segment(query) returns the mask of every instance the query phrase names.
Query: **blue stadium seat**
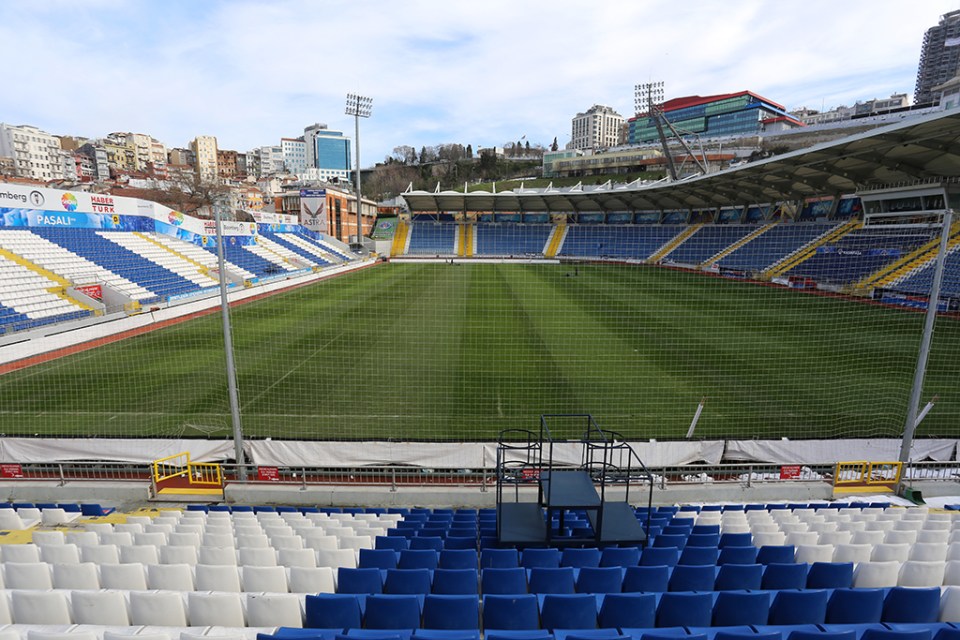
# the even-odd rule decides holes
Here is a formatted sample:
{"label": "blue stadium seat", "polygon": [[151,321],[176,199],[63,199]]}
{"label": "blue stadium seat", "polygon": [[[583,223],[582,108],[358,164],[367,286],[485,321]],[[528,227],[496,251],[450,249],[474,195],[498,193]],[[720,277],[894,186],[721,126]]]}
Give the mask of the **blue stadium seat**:
{"label": "blue stadium seat", "polygon": [[622,589],[623,571],[620,567],[584,567],[579,570],[576,583],[576,590],[580,593],[620,593]]}
{"label": "blue stadium seat", "polygon": [[548,631],[544,630],[494,630],[490,632],[484,630],[484,640],[555,640],[554,635]]}
{"label": "blue stadium seat", "polygon": [[717,533],[693,533],[687,538],[686,547],[711,547],[716,548],[719,546],[720,538],[719,530]]}
{"label": "blue stadium seat", "polygon": [[341,567],[338,570],[337,583],[337,592],[343,594],[377,594],[382,593],[382,575],[380,569],[370,568],[355,568]]}
{"label": "blue stadium seat", "polygon": [[722,549],[729,547],[745,547],[752,546],[752,533],[723,533],[720,538],[718,546]]}
{"label": "blue stadium seat", "polygon": [[527,577],[526,570],[520,567],[512,568],[486,568],[481,573],[481,591],[484,595],[489,594],[528,594]]}
{"label": "blue stadium seat", "polygon": [[718,591],[733,590],[757,590],[761,588],[764,565],[756,564],[726,564],[718,567],[714,590]]}
{"label": "blue stadium seat", "polygon": [[552,568],[559,567],[561,553],[559,549],[553,548],[530,548],[523,550],[520,560],[520,566],[527,568],[539,567]]}
{"label": "blue stadium seat", "polygon": [[816,630],[806,631],[800,630],[791,632],[787,640],[857,640],[857,632],[852,629],[841,631],[833,631],[831,632],[818,629]]}
{"label": "blue stadium seat", "polygon": [[777,631],[773,631],[765,633],[758,633],[750,627],[744,630],[732,631],[718,630],[711,640],[783,640],[782,634]]}
{"label": "blue stadium seat", "polygon": [[398,552],[409,548],[409,543],[406,538],[399,536],[375,536],[375,549],[379,550],[384,549],[389,549]]}
{"label": "blue stadium seat", "polygon": [[479,599],[474,595],[428,595],[424,598],[423,607],[423,627],[429,629],[462,630],[470,630],[479,629]]}
{"label": "blue stadium seat", "polygon": [[899,629],[887,629],[869,628],[864,631],[859,640],[932,640],[933,635],[931,628]]}
{"label": "blue stadium seat", "polygon": [[648,547],[643,550],[640,557],[640,566],[657,566],[661,565],[670,566],[674,566],[678,564],[680,553],[679,549],[670,547],[658,548]]}
{"label": "blue stadium seat", "polygon": [[560,567],[573,567],[577,568],[588,567],[599,567],[601,558],[601,551],[597,548],[567,548],[562,550],[560,562]]}
{"label": "blue stadium seat", "polygon": [[479,578],[477,569],[438,569],[433,572],[433,579],[432,594],[458,595],[477,594]]}
{"label": "blue stadium seat", "polygon": [[[399,557],[396,567],[402,569],[434,569],[438,567],[439,559],[438,552],[431,549],[414,549],[413,548],[400,551]],[[411,538],[411,542],[418,538]]]}
{"label": "blue stadium seat", "polygon": [[718,593],[713,609],[712,626],[760,625],[767,625],[770,603],[770,594],[766,592],[739,592],[726,591]]}
{"label": "blue stadium seat", "polygon": [[534,567],[529,570],[528,585],[530,593],[537,594],[575,594],[575,573],[573,567]]}
{"label": "blue stadium seat", "polygon": [[859,589],[834,589],[828,601],[825,622],[829,624],[844,624],[879,623],[883,612],[885,594],[883,589]]}
{"label": "blue stadium seat", "polygon": [[851,588],[853,580],[853,563],[835,563],[815,562],[811,564],[807,577],[807,588]]}
{"label": "blue stadium seat", "polygon": [[488,548],[482,550],[480,556],[480,569],[495,568],[510,568],[519,566],[519,552],[515,549],[508,549]]}
{"label": "blue stadium seat", "polygon": [[786,564],[772,563],[766,565],[761,583],[761,588],[774,590],[789,589],[801,589],[806,588],[807,581],[808,565],[804,563],[790,563]]}
{"label": "blue stadium seat", "polygon": [[436,536],[423,536],[417,535],[410,539],[410,550],[432,550],[438,552],[444,548],[444,541],[442,537]]}
{"label": "blue stadium seat", "polygon": [[[721,526],[718,524],[695,524],[691,531],[691,536],[710,534],[720,536],[721,530]],[[717,546],[719,542],[719,536],[715,542],[707,546]]]}
{"label": "blue stadium seat", "polygon": [[711,625],[713,604],[713,594],[707,593],[676,592],[678,593],[664,593],[661,597],[658,605],[656,621],[656,627],[684,627],[688,626],[707,627]]}
{"label": "blue stadium seat", "polygon": [[663,533],[655,538],[653,542],[653,548],[670,548],[683,549],[686,545],[688,536],[680,534],[671,534]]}
{"label": "blue stadium seat", "polygon": [[476,570],[478,566],[478,557],[476,549],[453,549],[446,547],[440,552],[438,567],[442,569],[472,569]]}
{"label": "blue stadium seat", "polygon": [[383,594],[427,594],[431,592],[432,575],[430,569],[387,569],[383,585]]}
{"label": "blue stadium seat", "polygon": [[938,621],[941,591],[938,587],[921,588],[913,587],[893,587],[888,592],[883,603],[881,621],[887,623],[931,623]]}
{"label": "blue stadium seat", "polygon": [[688,546],[681,551],[678,565],[716,565],[719,557],[719,550],[716,546],[708,547]]}
{"label": "blue stadium seat", "polygon": [[[471,535],[449,535],[444,539],[443,549],[448,550],[476,550],[477,546],[477,533],[474,529]],[[451,534],[454,532],[451,529]]]}
{"label": "blue stadium seat", "polygon": [[769,624],[776,625],[820,624],[825,623],[828,599],[830,595],[830,591],[817,589],[807,590],[783,590],[775,592],[773,601],[770,607]]}
{"label": "blue stadium seat", "polygon": [[607,547],[602,550],[600,565],[602,567],[627,567],[639,565],[640,553],[639,547]]}
{"label": "blue stadium seat", "polygon": [[657,600],[655,594],[639,593],[608,593],[603,599],[598,618],[598,626],[602,628],[651,628],[655,626],[656,619]]}
{"label": "blue stadium seat", "polygon": [[366,596],[364,616],[364,626],[368,629],[414,629],[420,627],[421,608],[419,598],[414,595],[396,595],[375,594]]}
{"label": "blue stadium seat", "polygon": [[359,559],[358,568],[392,569],[397,567],[397,553],[390,549],[359,549]]}
{"label": "blue stadium seat", "polygon": [[720,552],[717,562],[718,565],[731,564],[753,564],[757,563],[757,559],[758,549],[751,545],[749,546],[728,546],[720,548]]}
{"label": "blue stadium seat", "polygon": [[671,569],[667,565],[658,566],[632,566],[626,568],[622,585],[623,592],[664,592],[668,591]]}
{"label": "blue stadium seat", "polygon": [[[482,601],[483,630],[536,630],[540,628],[539,611],[537,596],[532,594],[519,594],[515,595],[484,595]],[[487,632],[486,637],[490,638]]]}
{"label": "blue stadium seat", "polygon": [[673,592],[688,591],[713,591],[716,575],[716,569],[715,565],[677,565],[673,570],[669,582],[669,591]]}
{"label": "blue stadium seat", "polygon": [[264,633],[257,633],[256,640],[335,640],[336,635],[342,632],[344,629],[323,629],[283,627],[278,627],[272,634]]}
{"label": "blue stadium seat", "polygon": [[597,599],[591,594],[562,594],[550,593],[544,595],[541,608],[541,627],[548,629],[592,629],[597,627]]}
{"label": "blue stadium seat", "polygon": [[355,595],[321,593],[323,594],[305,596],[305,624],[308,628],[331,629],[344,629],[354,627],[361,627],[362,617],[359,601]]}
{"label": "blue stadium seat", "polygon": [[792,545],[766,545],[759,548],[756,561],[761,564],[785,564],[794,563],[795,559],[795,547]]}

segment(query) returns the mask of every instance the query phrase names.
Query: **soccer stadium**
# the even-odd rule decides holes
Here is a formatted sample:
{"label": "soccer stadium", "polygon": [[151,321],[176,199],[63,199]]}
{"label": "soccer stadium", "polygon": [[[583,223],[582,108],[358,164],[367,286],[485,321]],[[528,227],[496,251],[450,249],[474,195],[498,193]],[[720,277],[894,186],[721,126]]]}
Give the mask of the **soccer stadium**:
{"label": "soccer stadium", "polygon": [[0,185],[0,482],[0,640],[374,639],[379,640],[662,640],[950,640],[960,637],[960,462],[960,222],[952,214],[960,198],[960,114],[948,110],[715,173],[671,181],[471,192],[407,191],[405,212],[383,222],[375,253],[360,252],[285,215],[266,222],[204,221],[147,200],[9,184]]}

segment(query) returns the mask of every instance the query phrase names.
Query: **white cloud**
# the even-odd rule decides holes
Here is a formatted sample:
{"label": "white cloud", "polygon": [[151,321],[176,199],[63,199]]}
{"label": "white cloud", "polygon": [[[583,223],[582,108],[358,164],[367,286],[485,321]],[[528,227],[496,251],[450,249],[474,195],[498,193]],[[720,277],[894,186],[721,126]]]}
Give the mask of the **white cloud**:
{"label": "white cloud", "polygon": [[525,136],[535,142],[565,141],[574,114],[600,102],[631,116],[634,84],[652,79],[665,81],[668,97],[750,90],[790,107],[818,107],[912,91],[923,32],[955,3],[931,0],[907,8],[891,0],[812,0],[799,5],[752,0],[676,4],[664,0],[594,4],[565,0],[489,1],[481,4],[431,0],[310,1],[128,2],[105,0],[83,2],[13,0],[0,4],[0,39],[14,55],[4,74],[5,90],[0,93],[0,120],[35,124],[55,133],[97,136],[119,129],[148,132],[171,146],[182,146],[197,134],[215,134],[223,147],[242,151],[300,133],[305,125],[319,121],[352,134],[353,122],[342,113],[345,93],[355,90],[374,97],[374,117],[362,123],[363,163],[380,160],[399,144],[419,146],[448,142],[490,146]]}

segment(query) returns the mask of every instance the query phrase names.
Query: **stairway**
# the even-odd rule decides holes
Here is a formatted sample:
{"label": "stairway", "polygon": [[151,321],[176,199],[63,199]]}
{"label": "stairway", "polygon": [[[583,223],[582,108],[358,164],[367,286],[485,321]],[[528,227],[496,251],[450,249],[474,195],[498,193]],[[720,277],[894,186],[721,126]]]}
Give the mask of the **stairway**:
{"label": "stairway", "polygon": [[715,264],[764,233],[773,228],[779,223],[774,222],[762,226],[753,231],[716,254],[712,256],[699,265],[702,268]]}
{"label": "stairway", "polygon": [[695,234],[705,224],[699,223],[687,227],[649,257],[646,261],[648,263],[657,263],[667,256],[671,252]]}
{"label": "stairway", "polygon": [[838,240],[847,234],[862,227],[862,221],[852,220],[839,225],[792,253],[788,255],[764,271],[764,275],[771,277],[779,276],[794,268],[815,255],[819,247]]}
{"label": "stairway", "polygon": [[562,247],[565,237],[567,229],[566,224],[562,223],[558,223],[553,228],[548,239],[547,244],[544,250],[544,256],[547,258],[554,258],[559,252]]}
{"label": "stairway", "polygon": [[[581,546],[585,544],[644,544],[646,535],[629,502],[631,484],[649,484],[648,504],[652,503],[653,479],[633,450],[620,435],[602,432],[590,415],[541,416],[540,432],[512,429],[501,434],[497,451],[497,486],[498,542],[505,545],[526,545]],[[577,440],[556,439],[548,422],[558,419],[582,421],[587,428]],[[585,511],[593,537],[565,533],[565,519],[567,511]],[[561,466],[552,459],[556,447],[580,446],[582,463],[577,467]],[[534,482],[537,489],[537,501],[521,500],[520,485],[532,486]],[[508,499],[512,486],[513,499]]]}
{"label": "stairway", "polygon": [[[867,277],[857,284],[858,287],[887,287],[904,279],[914,272],[925,267],[937,258],[939,253],[940,237],[938,236],[914,251],[877,272]],[[954,223],[951,228],[947,247],[948,252],[960,243],[960,223]]]}
{"label": "stairway", "polygon": [[410,224],[402,220],[398,219],[398,223],[395,232],[391,249],[390,256],[396,256],[402,255],[406,252],[410,234]]}

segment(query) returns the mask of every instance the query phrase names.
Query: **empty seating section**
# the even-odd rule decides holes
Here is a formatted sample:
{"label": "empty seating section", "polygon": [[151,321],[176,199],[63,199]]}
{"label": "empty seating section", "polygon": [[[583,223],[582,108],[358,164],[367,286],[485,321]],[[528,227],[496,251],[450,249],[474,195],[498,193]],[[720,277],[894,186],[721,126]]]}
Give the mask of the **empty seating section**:
{"label": "empty seating section", "polygon": [[572,257],[589,257],[645,260],[678,234],[686,228],[681,225],[640,225],[630,226],[570,225],[558,255]]}
{"label": "empty seating section", "polygon": [[834,228],[836,224],[812,223],[780,223],[723,257],[719,262],[721,268],[750,271],[762,271]]}
{"label": "empty seating section", "polygon": [[413,222],[411,226],[411,232],[408,255],[453,255],[455,251],[455,240],[459,225],[448,223],[422,222]]}
{"label": "empty seating section", "polygon": [[133,234],[126,232],[100,232],[90,229],[37,228],[34,232],[66,249],[89,260],[160,297],[180,294],[196,289],[198,284],[139,253],[127,243],[120,241],[120,237],[137,238]]}
{"label": "empty seating section", "polygon": [[699,265],[749,234],[757,230],[757,225],[704,225],[698,231],[688,238],[665,256],[666,261],[680,264]]}
{"label": "empty seating section", "polygon": [[102,283],[136,300],[148,300],[157,298],[155,293],[62,246],[47,237],[58,237],[78,231],[74,229],[68,230],[37,228],[32,230],[9,229],[0,231],[0,246],[16,254],[72,283]]}
{"label": "empty seating section", "polygon": [[[192,261],[204,266],[209,270],[217,270],[218,262],[215,252],[212,254],[198,245],[166,235],[157,233],[144,234],[154,241],[183,256]],[[254,273],[245,269],[226,260],[226,269],[244,279],[256,277]]]}
{"label": "empty seating section", "polygon": [[59,286],[56,282],[34,271],[3,256],[0,256],[0,331],[13,330],[21,330],[47,323],[58,322],[88,315],[90,313],[47,290]]}
{"label": "empty seating section", "polygon": [[476,255],[485,256],[542,256],[553,226],[541,224],[505,224],[482,224],[476,225]]}
{"label": "empty seating section", "polygon": [[[97,235],[125,248],[147,260],[176,274],[192,283],[195,287],[185,287],[184,291],[194,288],[203,288],[215,285],[218,282],[204,271],[203,266],[184,259],[143,235],[127,232],[110,232],[98,231]],[[137,281],[143,283],[138,277]]]}
{"label": "empty seating section", "polygon": [[308,266],[321,265],[326,263],[296,247],[290,247],[285,243],[276,241],[274,237],[262,235],[258,235],[256,239],[256,246],[267,250],[271,253],[282,258],[283,262],[288,264],[293,268]]}
{"label": "empty seating section", "polygon": [[[0,544],[0,622],[3,632],[29,633],[40,623],[113,640],[114,632],[185,639],[179,632],[237,638],[301,638],[372,637],[479,640],[480,636],[522,639],[701,637],[812,640],[803,634],[842,640],[873,634],[893,640],[956,640],[960,631],[960,530],[951,513],[878,504],[844,505],[816,504],[636,508],[653,541],[646,547],[498,549],[490,534],[496,530],[495,510],[403,509],[348,510],[282,507],[200,507],[129,515],[112,523],[84,519],[70,506],[0,508],[0,527],[18,528],[73,521],[69,529],[32,529],[32,543]],[[858,561],[843,560],[849,553],[860,553]]]}
{"label": "empty seating section", "polygon": [[819,281],[841,284],[853,283],[880,269],[922,246],[934,237],[934,232],[906,232],[901,229],[887,230],[872,228],[854,231],[842,237],[835,243],[819,247],[815,255],[788,271],[788,275],[809,277]]}
{"label": "empty seating section", "polygon": [[[931,261],[923,267],[905,277],[901,280],[893,283],[890,287],[903,292],[929,295],[931,289],[936,261]],[[941,296],[960,296],[960,246],[956,246],[948,252],[945,262],[943,278],[941,286]]]}
{"label": "empty seating section", "polygon": [[278,245],[286,248],[302,258],[313,264],[321,265],[329,265],[340,261],[339,259],[328,252],[324,252],[320,246],[294,233],[283,233],[261,232],[259,237],[262,239],[267,239],[272,241]]}
{"label": "empty seating section", "polygon": [[[259,277],[284,273],[296,269],[283,261],[280,257],[255,246],[247,246],[225,242],[224,247],[224,257],[227,261],[240,267],[253,274],[254,277]],[[217,256],[217,246],[213,244],[203,248],[215,257]]]}

